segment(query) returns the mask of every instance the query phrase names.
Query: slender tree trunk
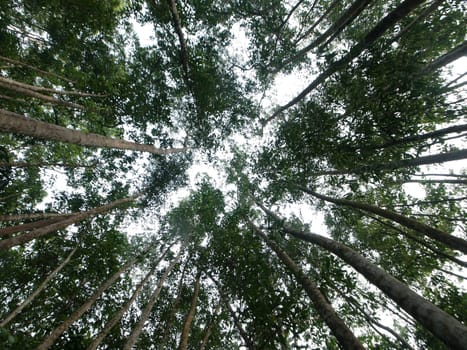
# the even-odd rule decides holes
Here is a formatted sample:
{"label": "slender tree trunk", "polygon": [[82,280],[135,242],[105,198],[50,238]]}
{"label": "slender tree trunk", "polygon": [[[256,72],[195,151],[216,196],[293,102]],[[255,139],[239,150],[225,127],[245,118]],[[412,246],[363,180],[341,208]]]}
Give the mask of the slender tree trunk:
{"label": "slender tree trunk", "polygon": [[88,346],[87,350],[95,350],[100,345],[102,341],[108,334],[115,325],[120,321],[123,316],[129,309],[133,303],[142,291],[144,286],[155,271],[159,264],[164,258],[169,251],[173,244],[168,247],[150,270],[140,282],[137,286],[135,290],[130,298],[114,316],[108,321],[104,327],[94,339],[92,343]]}
{"label": "slender tree trunk", "polygon": [[0,163],[0,167],[17,168],[40,167],[53,167],[58,166],[56,167],[77,168],[94,168],[99,163],[89,164],[77,164],[67,163],[55,162],[51,163],[43,162],[35,162],[37,163],[29,162],[13,162],[9,163]]}
{"label": "slender tree trunk", "polygon": [[139,322],[136,324],[123,347],[123,350],[131,350],[134,345],[136,344],[145,324],[148,319],[153,308],[157,300],[164,283],[166,279],[180,258],[182,254],[183,249],[181,248],[177,256],[171,263],[165,271],[160,279],[156,289],[151,296],[141,315]]}
{"label": "slender tree trunk", "polygon": [[187,148],[160,149],[148,144],[140,144],[128,141],[113,138],[91,133],[87,133],[32,119],[6,110],[0,109],[0,131],[14,133],[34,137],[40,139],[52,140],[84,146],[89,146],[105,148],[109,148],[130,150],[142,152],[148,152],[153,154],[162,155],[184,152]]}
{"label": "slender tree trunk", "polygon": [[163,335],[162,334],[161,343],[160,341],[161,348],[165,348],[171,327],[172,327],[175,317],[176,310],[177,310],[181,302],[183,285],[184,276],[185,274],[186,265],[185,263],[177,288],[177,295],[174,302],[170,313],[167,319]]}
{"label": "slender tree trunk", "polygon": [[416,220],[404,216],[388,210],[364,203],[361,203],[344,199],[338,199],[323,195],[306,188],[300,188],[305,192],[319,199],[339,205],[346,206],[355,209],[360,209],[383,217],[398,223],[406,227],[414,230],[435,240],[444,244],[454,250],[458,250],[467,255],[467,241],[461,238],[449,234],[445,232],[427,225]]}
{"label": "slender tree trunk", "polygon": [[0,215],[0,221],[19,221],[35,219],[61,218],[63,217],[63,218],[75,215],[77,213],[65,213],[67,214],[61,213],[25,213],[21,214],[12,214]]}
{"label": "slender tree trunk", "polygon": [[75,82],[67,78],[57,74],[39,69],[35,67],[19,61],[9,58],[2,56],[0,56],[0,60],[7,62],[11,64],[21,66],[29,69],[41,74],[63,80],[69,83],[75,84]]}
{"label": "slender tree trunk", "polygon": [[426,133],[414,135],[406,137],[399,139],[389,141],[379,145],[369,147],[369,149],[383,149],[388,148],[399,145],[408,143],[422,141],[433,138],[443,136],[450,133],[459,133],[467,131],[467,124],[463,124],[461,125],[456,125]]}
{"label": "slender tree trunk", "polygon": [[446,65],[451,63],[460,58],[467,55],[467,41],[463,42],[456,47],[444,55],[435,60],[426,66],[419,74],[427,74],[432,72]]}
{"label": "slender tree trunk", "polygon": [[198,272],[195,283],[194,291],[191,302],[190,308],[185,320],[182,332],[180,338],[180,342],[178,350],[186,350],[188,345],[188,340],[191,327],[196,311],[196,307],[200,288],[200,284],[201,272]]}
{"label": "slender tree trunk", "polygon": [[439,163],[465,159],[467,158],[467,149],[461,149],[438,154],[429,155],[416,158],[399,160],[383,164],[378,164],[358,167],[354,169],[338,170],[332,170],[313,173],[312,175],[318,176],[329,175],[362,174],[370,171],[393,170],[409,167]]}
{"label": "slender tree trunk", "polygon": [[27,306],[45,289],[52,278],[64,268],[68,263],[72,257],[75,253],[78,247],[75,247],[68,255],[64,261],[54,270],[53,270],[32,294],[7,316],[4,320],[0,322],[0,327],[6,327],[9,322],[10,322]]}
{"label": "slender tree trunk", "polygon": [[221,301],[220,299],[212,315],[212,318],[209,323],[204,332],[204,336],[201,344],[199,350],[205,350],[213,330],[216,323],[217,316],[221,308]]}
{"label": "slender tree trunk", "polygon": [[445,1],[446,0],[436,0],[432,2],[430,6],[429,6],[423,11],[413,20],[398,33],[392,40],[392,42],[399,40],[402,36],[406,34],[417,22],[419,22],[430,15],[430,14],[436,10],[441,3]]}
{"label": "slender tree trunk", "polygon": [[292,273],[308,295],[320,317],[324,321],[338,341],[342,348],[351,350],[358,349],[365,349],[361,343],[338,315],[332,306],[323,295],[314,281],[306,275],[302,270],[279,245],[270,239],[256,226],[251,222],[249,222],[255,233],[266,243],[269,248],[273,250],[282,262]]}
{"label": "slender tree trunk", "polygon": [[59,90],[38,86],[28,84],[16,81],[8,78],[0,77],[0,83],[14,87],[17,87],[33,91],[49,93],[61,95],[72,95],[82,97],[105,97],[105,95],[99,95],[90,93],[86,93],[78,91],[73,91]]}
{"label": "slender tree trunk", "polygon": [[284,111],[298,103],[312,91],[332,75],[344,67],[355,58],[359,56],[362,52],[378,39],[389,29],[395,25],[398,21],[406,16],[420,4],[426,0],[405,0],[378,23],[373,28],[370,32],[341,59],[333,63],[323,72],[298,95],[288,103],[280,107],[269,117],[263,121],[263,125],[265,125],[276,118]]}
{"label": "slender tree trunk", "polygon": [[[453,317],[424,299],[414,292],[405,284],[401,282],[377,266],[373,264],[358,253],[343,244],[323,236],[304,231],[296,230],[284,225],[283,231],[297,238],[317,245],[339,257],[360,273],[370,282],[380,289],[383,293],[411,315],[438,338],[453,349],[463,350],[467,341],[467,328]],[[275,220],[282,222],[284,221],[271,211],[267,209],[260,203],[257,204],[270,216]]]}
{"label": "slender tree trunk", "polygon": [[404,180],[400,182],[403,183],[411,183],[430,184],[442,183],[447,184],[461,184],[466,185],[467,183],[467,179],[407,179],[409,180]]}
{"label": "slender tree trunk", "polygon": [[15,233],[28,231],[39,228],[48,226],[54,223],[58,222],[63,219],[68,217],[70,216],[65,216],[67,217],[61,218],[58,217],[49,219],[26,223],[12,226],[9,226],[4,228],[0,228],[0,237],[1,237]]}
{"label": "slender tree trunk", "polygon": [[76,310],[61,324],[52,331],[50,335],[46,337],[44,341],[38,346],[36,350],[45,350],[49,349],[62,334],[87,311],[91,308],[91,307],[102,295],[117,279],[119,279],[120,275],[129,270],[139,259],[147,253],[147,250],[137,257],[131,260],[125,264],[115,273],[102,284],[93,294],[89,299]]}
{"label": "slender tree trunk", "polygon": [[20,94],[35,98],[50,103],[54,105],[62,106],[76,109],[85,110],[85,107],[79,104],[61,100],[29,89],[18,85],[18,83],[11,80],[2,78],[0,76],[0,87],[2,87],[16,92]]}
{"label": "slender tree trunk", "polygon": [[248,350],[256,350],[256,348],[253,342],[248,335],[245,330],[244,330],[242,325],[231,306],[226,300],[223,300],[223,302],[227,308],[230,314],[239,333],[242,339],[243,339]]}
{"label": "slender tree trunk", "polygon": [[83,212],[75,214],[69,217],[44,227],[38,228],[26,233],[11,238],[5,239],[0,241],[0,249],[7,249],[30,241],[41,237],[47,234],[67,227],[75,223],[85,220],[98,214],[105,213],[114,208],[122,204],[134,201],[134,200],[141,195],[139,194],[133,196],[116,200],[108,204]]}
{"label": "slender tree trunk", "polygon": [[[339,33],[357,17],[372,0],[356,0],[328,29],[311,43],[302,49],[297,52],[294,56],[288,59],[281,64],[281,69],[289,64],[302,57],[307,53],[324,42],[327,38],[331,36],[331,39],[335,38]],[[326,12],[322,17],[327,14],[327,10]],[[330,6],[331,9],[334,6]],[[311,27],[314,29],[315,26]]]}

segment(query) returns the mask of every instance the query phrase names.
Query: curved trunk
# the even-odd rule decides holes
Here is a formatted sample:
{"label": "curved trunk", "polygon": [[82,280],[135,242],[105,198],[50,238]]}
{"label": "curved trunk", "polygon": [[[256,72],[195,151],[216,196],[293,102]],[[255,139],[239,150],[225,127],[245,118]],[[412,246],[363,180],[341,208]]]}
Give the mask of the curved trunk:
{"label": "curved trunk", "polygon": [[324,321],[338,341],[342,348],[351,350],[358,349],[362,350],[365,349],[361,343],[338,315],[332,306],[323,295],[314,281],[306,275],[302,270],[279,245],[270,239],[256,226],[251,222],[249,222],[255,233],[266,243],[269,248],[273,250],[282,262],[292,273],[308,295],[320,317]]}
{"label": "curved trunk", "polygon": [[108,334],[111,330],[120,320],[123,316],[129,309],[133,303],[142,291],[144,286],[153,274],[159,264],[166,255],[172,246],[171,244],[165,251],[157,261],[151,269],[145,276],[142,281],[138,284],[135,290],[130,298],[118,312],[113,316],[111,320],[107,322],[103,329],[101,331],[94,339],[87,349],[88,350],[95,350],[99,346],[102,341]]}
{"label": "curved trunk", "polygon": [[[102,295],[120,276],[122,274],[131,268],[138,260],[142,256],[140,255],[125,264],[99,287],[87,301],[83,304],[76,310],[61,324],[52,331],[50,335],[46,337],[44,341],[38,346],[36,350],[45,350],[49,349],[60,336],[76,321],[87,311],[91,308],[91,307]],[[145,255],[146,251],[142,255]]]}
{"label": "curved trunk", "polygon": [[44,227],[38,228],[18,236],[6,239],[0,241],[0,249],[7,249],[17,245],[23,244],[52,232],[65,228],[75,223],[82,221],[98,214],[107,212],[112,209],[124,203],[131,202],[141,195],[139,194],[133,196],[117,200],[105,205],[81,213],[77,213],[69,217]]}
{"label": "curved trunk", "polygon": [[75,253],[78,248],[79,247],[75,247],[61,264],[46,277],[46,278],[33,293],[14,310],[2,321],[0,323],[0,327],[4,327],[10,322],[28,305],[34,300],[36,296],[40,294],[47,286],[51,279],[65,267],[71,259]]}
{"label": "curved trunk", "polygon": [[435,240],[444,244],[454,250],[458,250],[467,254],[467,241],[458,237],[449,234],[445,232],[427,225],[418,221],[379,207],[363,203],[342,199],[338,199],[323,195],[306,188],[300,188],[305,192],[317,198],[339,205],[341,205],[370,212],[398,223],[406,227],[414,230]]}
{"label": "curved trunk", "polygon": [[109,148],[129,150],[141,152],[148,152],[153,154],[162,155],[184,152],[186,148],[161,149],[150,145],[136,143],[92,133],[87,133],[44,122],[23,116],[6,110],[0,109],[0,132],[9,132],[34,137],[40,139],[52,140],[84,146],[88,146],[104,148]]}
{"label": "curved trunk", "polygon": [[131,350],[136,343],[143,329],[144,325],[148,319],[153,308],[157,300],[164,283],[166,279],[180,258],[182,253],[182,248],[175,259],[171,263],[165,271],[158,283],[157,287],[151,296],[149,300],[142,313],[139,321],[133,329],[130,335],[128,336],[127,341],[123,347],[123,350]]}
{"label": "curved trunk", "polygon": [[383,35],[387,30],[395,25],[398,21],[406,16],[420,4],[426,0],[406,0],[398,6],[373,27],[373,29],[341,59],[333,63],[323,72],[298,95],[288,103],[280,107],[269,117],[263,121],[263,125],[267,124],[278,116],[284,111],[298,103],[312,91],[321,84],[328,78],[336,72],[343,68],[355,58],[359,56],[362,52]]}
{"label": "curved trunk", "polygon": [[[378,288],[387,296],[419,322],[439,339],[453,349],[464,350],[467,343],[467,328],[456,319],[418,295],[414,292],[405,284],[401,282],[377,266],[372,263],[355,251],[343,244],[326,237],[308,232],[296,230],[284,225],[283,231],[299,239],[315,244],[336,255],[347,263],[360,273],[370,282]],[[283,220],[271,211],[258,203],[266,213],[274,219],[282,222]]]}
{"label": "curved trunk", "polygon": [[185,320],[182,333],[181,332],[180,342],[178,350],[185,350],[187,349],[189,333],[190,331],[191,325],[195,315],[198,296],[200,288],[200,284],[201,272],[198,272],[196,279],[194,291],[191,302],[190,308]]}

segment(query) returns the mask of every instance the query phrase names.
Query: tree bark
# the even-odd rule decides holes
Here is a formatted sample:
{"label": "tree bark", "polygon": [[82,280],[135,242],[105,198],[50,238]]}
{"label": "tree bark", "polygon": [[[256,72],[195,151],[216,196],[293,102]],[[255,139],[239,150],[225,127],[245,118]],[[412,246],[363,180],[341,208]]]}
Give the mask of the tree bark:
{"label": "tree bark", "polygon": [[130,298],[114,316],[108,321],[104,327],[94,339],[92,343],[88,346],[87,350],[95,350],[99,346],[102,341],[108,334],[111,330],[120,320],[123,316],[129,309],[133,303],[142,291],[144,286],[155,271],[160,262],[161,262],[169,251],[172,246],[171,244],[164,252],[154,265],[137,286],[135,290]]}
{"label": "tree bark", "polygon": [[67,227],[72,224],[79,222],[99,214],[104,213],[122,204],[134,201],[134,200],[142,194],[138,194],[133,196],[116,200],[108,204],[83,212],[75,214],[69,217],[44,227],[38,228],[18,236],[6,239],[0,241],[0,249],[7,249],[30,241],[41,237],[47,234]]}
{"label": "tree bark", "polygon": [[414,135],[386,142],[380,145],[374,146],[369,147],[369,149],[383,149],[388,148],[402,144],[407,143],[422,141],[433,138],[443,136],[450,133],[458,133],[462,132],[467,131],[467,124],[463,124],[461,125],[456,125],[426,133]]}
{"label": "tree bark", "polygon": [[418,166],[452,161],[466,159],[467,157],[467,149],[463,149],[459,150],[456,150],[444,153],[430,155],[409,159],[398,160],[384,164],[378,164],[358,167],[354,169],[338,170],[332,170],[313,173],[312,175],[318,176],[329,175],[362,174],[369,171],[394,170],[407,167],[414,167]]}
{"label": "tree bark", "polygon": [[20,221],[34,219],[41,219],[56,218],[67,217],[77,214],[75,213],[50,213],[46,212],[48,213],[30,213],[16,214],[12,214],[0,215],[0,221]]}
{"label": "tree bark", "polygon": [[263,121],[263,125],[265,125],[276,118],[284,111],[298,103],[312,91],[332,75],[344,67],[360,54],[374,42],[378,39],[390,28],[395,25],[398,21],[406,16],[420,4],[426,0],[406,0],[398,6],[373,27],[373,29],[341,59],[333,63],[323,72],[298,95],[288,103],[280,107],[269,117]]}
{"label": "tree bark", "polygon": [[400,182],[403,183],[411,183],[430,184],[442,183],[449,184],[461,184],[466,185],[467,183],[467,179],[407,179],[409,180],[404,180]]}
{"label": "tree bark", "polygon": [[4,167],[11,168],[16,168],[39,167],[52,167],[59,166],[57,167],[76,168],[91,168],[95,167],[99,163],[89,164],[81,164],[65,163],[55,162],[51,163],[43,162],[13,162],[9,163],[0,163],[0,168]]}
{"label": "tree bark", "polygon": [[187,148],[160,149],[148,144],[140,144],[128,141],[113,138],[91,133],[87,133],[32,119],[6,110],[0,109],[0,131],[5,132],[9,132],[34,137],[40,139],[52,140],[84,146],[130,150],[141,152],[148,152],[153,154],[162,155],[184,152]]}
{"label": "tree bark", "polygon": [[467,41],[463,42],[456,47],[444,55],[435,60],[426,66],[419,74],[427,74],[432,72],[446,65],[451,63],[460,58],[467,55]]}
{"label": "tree bark", "polygon": [[177,256],[171,263],[165,271],[163,275],[160,279],[156,289],[151,296],[141,315],[139,322],[136,324],[123,347],[123,350],[131,350],[133,346],[137,343],[138,339],[151,312],[157,300],[164,283],[166,279],[180,258],[182,253],[183,249],[181,248]]}
{"label": "tree bark", "polygon": [[178,350],[185,350],[187,349],[189,334],[191,327],[196,311],[196,307],[200,288],[200,284],[201,272],[198,272],[195,283],[194,291],[191,302],[189,311],[186,317],[180,339]]}
{"label": "tree bark", "polygon": [[64,261],[54,270],[50,273],[34,292],[15,309],[2,321],[0,323],[0,327],[6,327],[9,322],[10,322],[28,305],[45,289],[52,278],[58,273],[67,265],[78,248],[79,247],[75,247],[68,255]]}
{"label": "tree bark", "polygon": [[444,244],[454,250],[458,250],[467,255],[467,241],[461,238],[454,236],[413,219],[404,216],[399,214],[379,207],[364,203],[361,203],[344,199],[338,199],[323,195],[306,188],[301,188],[302,191],[322,200],[336,204],[349,207],[355,209],[360,209],[383,217],[398,223],[406,227],[416,231],[433,239]]}
{"label": "tree bark", "polygon": [[39,99],[52,104],[62,106],[76,109],[85,110],[86,108],[82,105],[66,101],[61,100],[29,89],[22,86],[18,85],[18,83],[11,80],[2,78],[0,76],[0,87],[2,87],[33,98]]}
{"label": "tree bark", "polygon": [[330,329],[332,333],[336,338],[343,349],[353,350],[358,349],[362,350],[365,349],[361,343],[338,315],[335,310],[322,293],[314,281],[306,275],[303,271],[280,246],[270,239],[255,225],[251,222],[249,222],[255,233],[266,243],[269,248],[273,250],[281,261],[292,273],[308,295],[320,317]]}
{"label": "tree bark", "polygon": [[115,273],[102,284],[93,294],[89,299],[76,310],[61,324],[52,331],[50,335],[46,337],[44,341],[38,346],[36,350],[45,350],[49,349],[62,334],[76,321],[87,311],[91,308],[91,307],[102,295],[120,276],[122,274],[127,271],[137,262],[139,258],[147,253],[147,250],[137,257],[131,260],[125,264]]}
{"label": "tree bark", "polygon": [[[370,282],[377,287],[387,296],[418,321],[438,338],[451,348],[461,350],[465,349],[465,344],[467,344],[467,328],[453,317],[424,299],[414,292],[405,284],[401,282],[380,268],[369,261],[358,253],[343,244],[326,237],[305,231],[296,230],[285,225],[282,231],[297,238],[317,245],[339,257],[360,273]],[[260,203],[257,203],[263,210],[276,221],[283,222],[283,220],[271,211],[267,209]]]}
{"label": "tree bark", "polygon": [[[0,228],[0,237],[15,233],[28,231],[51,225],[52,224],[58,222],[64,218],[55,217],[57,218],[54,218],[43,220],[32,222],[16,225],[3,228]],[[63,217],[66,218],[70,216],[68,216]]]}

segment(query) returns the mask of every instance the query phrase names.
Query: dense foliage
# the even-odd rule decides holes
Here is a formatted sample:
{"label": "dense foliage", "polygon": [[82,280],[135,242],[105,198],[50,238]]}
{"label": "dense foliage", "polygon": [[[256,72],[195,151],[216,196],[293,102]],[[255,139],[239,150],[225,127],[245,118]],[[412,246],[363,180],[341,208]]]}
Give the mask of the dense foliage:
{"label": "dense foliage", "polygon": [[0,300],[0,349],[464,349],[467,342],[466,248],[467,172],[459,161],[466,159],[465,72],[467,5],[461,0],[350,1],[310,0],[219,0],[157,1],[128,0],[0,0]]}

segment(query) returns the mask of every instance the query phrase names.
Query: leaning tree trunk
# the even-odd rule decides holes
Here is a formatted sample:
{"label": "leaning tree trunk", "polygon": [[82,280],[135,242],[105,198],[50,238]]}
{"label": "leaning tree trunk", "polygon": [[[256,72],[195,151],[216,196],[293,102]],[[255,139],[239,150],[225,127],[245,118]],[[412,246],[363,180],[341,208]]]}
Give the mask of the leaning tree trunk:
{"label": "leaning tree trunk", "polygon": [[0,237],[6,236],[15,233],[23,232],[45,227],[58,222],[64,219],[64,218],[68,218],[71,216],[67,215],[69,216],[64,216],[63,218],[57,217],[49,219],[36,221],[17,225],[0,228]]}
{"label": "leaning tree trunk", "polygon": [[467,254],[467,241],[461,238],[454,236],[413,219],[404,216],[394,212],[371,205],[365,203],[361,203],[344,199],[340,199],[334,198],[320,194],[312,190],[305,188],[300,188],[305,192],[315,197],[335,204],[349,207],[355,209],[360,209],[383,217],[398,223],[406,227],[414,230],[435,240],[444,244],[454,250],[458,250],[466,254]]}
{"label": "leaning tree trunk", "polygon": [[187,348],[190,329],[195,315],[198,296],[200,288],[200,284],[201,272],[197,273],[194,291],[191,302],[190,308],[185,320],[182,332],[180,338],[180,342],[178,350],[186,350]]}
{"label": "leaning tree trunk", "polygon": [[173,244],[168,247],[150,270],[146,275],[142,281],[140,281],[131,297],[125,304],[112,318],[105,326],[101,331],[94,339],[87,349],[88,350],[95,350],[99,346],[102,341],[108,334],[111,330],[120,320],[123,316],[129,309],[133,303],[142,291],[144,286],[153,274],[159,264],[169,251]]}
{"label": "leaning tree trunk", "polygon": [[181,302],[182,296],[183,283],[185,272],[186,266],[186,262],[185,264],[181,274],[177,288],[177,295],[174,302],[173,303],[169,316],[167,318],[164,330],[164,332],[161,338],[160,344],[161,348],[165,348],[165,346],[167,342],[170,330],[173,324],[176,312]]}
{"label": "leaning tree trunk", "polygon": [[180,258],[182,254],[183,248],[181,248],[177,256],[171,263],[165,271],[160,279],[156,289],[155,289],[142,313],[139,321],[133,329],[126,342],[123,347],[123,350],[131,350],[134,345],[136,344],[145,324],[148,319],[153,308],[157,300],[164,283],[166,279]]}
{"label": "leaning tree trunk", "polygon": [[185,148],[162,149],[146,144],[141,144],[91,133],[87,133],[44,122],[23,116],[6,110],[0,109],[0,132],[9,132],[34,137],[40,139],[52,140],[84,146],[88,146],[129,150],[143,152],[148,152],[153,154],[162,155],[184,152]]}
{"label": "leaning tree trunk", "polygon": [[280,246],[270,239],[255,225],[251,222],[249,222],[255,233],[266,243],[269,248],[273,250],[282,262],[292,273],[308,295],[320,317],[330,329],[332,333],[337,339],[342,348],[352,350],[358,349],[363,350],[365,349],[361,343],[338,315],[335,310],[322,293],[314,281],[306,275],[303,271]]}
{"label": "leaning tree trunk", "polygon": [[117,200],[105,205],[81,213],[77,213],[64,219],[44,227],[38,228],[24,234],[0,241],[0,249],[7,249],[18,245],[23,244],[52,232],[65,228],[73,224],[84,220],[99,214],[104,213],[122,204],[133,201],[142,194],[136,194],[136,195],[122,199]]}
{"label": "leaning tree trunk", "polygon": [[[401,282],[374,264],[369,261],[361,255],[343,244],[326,237],[308,232],[296,230],[284,225],[283,230],[284,232],[302,240],[315,244],[338,256],[360,273],[370,282],[381,290],[382,292],[413,317],[438,338],[453,349],[463,350],[467,341],[467,328],[456,319],[423,298],[413,291],[405,284]],[[263,210],[276,221],[283,222],[283,220],[260,203],[257,203]]]}
{"label": "leaning tree trunk", "polygon": [[0,322],[0,328],[5,326],[10,322],[28,305],[45,289],[52,278],[62,270],[66,266],[73,256],[78,248],[79,247],[75,247],[68,255],[64,261],[54,270],[49,274],[46,278],[32,294],[7,316],[4,320]]}
{"label": "leaning tree trunk", "polygon": [[65,214],[59,213],[25,213],[23,214],[10,214],[0,215],[0,221],[19,221],[35,219],[61,218],[63,217],[63,218],[71,216],[77,213],[69,213]]}
{"label": "leaning tree trunk", "polygon": [[297,104],[311,92],[320,85],[332,75],[344,67],[363,52],[367,48],[383,35],[386,31],[395,25],[398,21],[406,16],[420,4],[426,0],[406,0],[398,6],[373,27],[371,31],[343,57],[339,60],[333,63],[313,81],[298,95],[286,104],[280,107],[269,117],[263,121],[264,125],[273,120],[289,108]]}
{"label": "leaning tree trunk", "polygon": [[53,330],[50,335],[46,337],[44,341],[38,346],[36,350],[45,350],[49,349],[60,336],[76,321],[87,311],[91,308],[91,307],[102,295],[120,276],[122,274],[127,271],[143,256],[148,252],[149,247],[142,254],[126,263],[116,272],[101,285],[93,294],[89,299],[70,315],[65,321]]}

